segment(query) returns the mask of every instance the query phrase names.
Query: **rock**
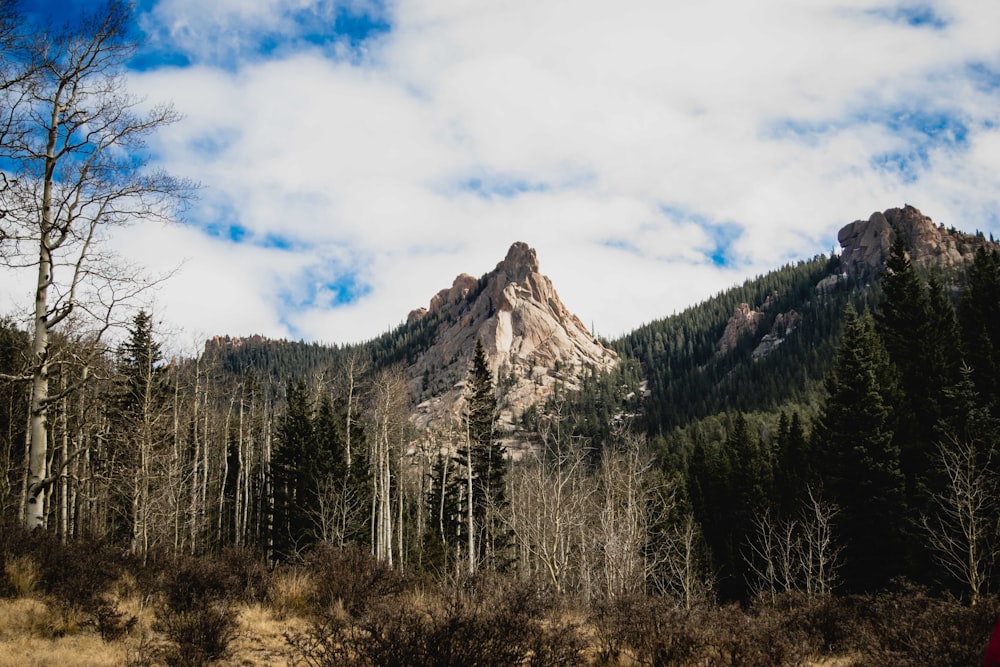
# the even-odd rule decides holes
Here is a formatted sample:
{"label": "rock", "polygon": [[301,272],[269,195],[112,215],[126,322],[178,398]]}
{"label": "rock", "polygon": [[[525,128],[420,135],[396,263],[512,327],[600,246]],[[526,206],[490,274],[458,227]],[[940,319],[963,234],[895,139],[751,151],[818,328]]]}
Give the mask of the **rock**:
{"label": "rock", "polygon": [[844,226],[837,235],[842,249],[841,264],[850,276],[865,271],[881,272],[889,254],[894,234],[903,234],[907,242],[911,261],[916,267],[948,269],[973,260],[977,248],[988,243],[982,236],[967,234],[936,224],[912,205],[873,213],[867,221],[859,220]]}
{"label": "rock", "polygon": [[801,318],[799,311],[792,310],[786,313],[778,313],[769,333],[763,336],[756,348],[751,352],[751,357],[755,362],[764,358],[783,343],[789,335],[794,332]]}
{"label": "rock", "polygon": [[725,356],[746,336],[755,332],[759,322],[764,313],[759,309],[751,310],[748,303],[741,303],[729,320],[721,338],[717,345],[717,357]]}
{"label": "rock", "polygon": [[525,410],[546,400],[553,392],[557,383],[569,390],[577,388],[579,373],[592,367],[607,369],[617,363],[616,354],[596,341],[580,320],[563,305],[549,279],[540,273],[536,251],[525,244],[517,241],[493,271],[478,279],[466,274],[458,276],[451,287],[436,293],[422,318],[436,313],[440,320],[432,345],[407,370],[411,391],[421,399],[412,420],[418,427],[439,429],[458,424],[464,404],[462,392],[476,342],[481,341],[498,390],[503,421],[511,425]]}

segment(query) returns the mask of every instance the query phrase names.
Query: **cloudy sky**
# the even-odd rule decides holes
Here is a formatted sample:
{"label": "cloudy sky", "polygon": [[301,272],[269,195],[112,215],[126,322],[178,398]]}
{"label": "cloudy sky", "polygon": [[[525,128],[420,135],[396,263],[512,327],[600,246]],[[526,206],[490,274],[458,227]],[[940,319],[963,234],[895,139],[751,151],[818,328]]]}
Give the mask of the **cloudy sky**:
{"label": "cloudy sky", "polygon": [[[978,0],[903,2],[886,0],[144,0],[138,4],[137,27],[147,41],[132,65],[129,88],[153,101],[172,101],[184,119],[158,133],[152,143],[155,163],[202,184],[199,198],[177,225],[138,225],[114,237],[116,247],[153,271],[180,270],[154,296],[159,317],[193,337],[225,333],[335,342],[361,341],[391,329],[463,271],[478,276],[492,269],[515,240],[531,244],[567,306],[599,334],[611,337],[678,311],[758,273],[835,248],[838,228],[871,212],[909,203],[946,225],[1000,234],[1000,2]],[[34,0],[37,11],[61,11],[69,0]]]}

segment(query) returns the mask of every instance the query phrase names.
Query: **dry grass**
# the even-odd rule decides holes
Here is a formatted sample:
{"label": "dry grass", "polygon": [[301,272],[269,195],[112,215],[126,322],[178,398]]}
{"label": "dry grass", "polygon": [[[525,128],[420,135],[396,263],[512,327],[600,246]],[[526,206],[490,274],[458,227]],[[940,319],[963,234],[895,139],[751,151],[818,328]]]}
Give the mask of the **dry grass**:
{"label": "dry grass", "polygon": [[117,667],[126,663],[126,646],[122,644],[106,644],[97,634],[81,634],[76,636],[48,639],[26,636],[4,641],[0,655],[0,667],[60,667],[75,666],[98,667]]}
{"label": "dry grass", "polygon": [[59,667],[70,665],[104,666],[121,665],[125,662],[125,646],[105,643],[97,633],[90,629],[82,629],[72,619],[67,626],[61,616],[41,601],[23,598],[11,600],[0,600],[0,667]]}
{"label": "dry grass", "polygon": [[33,593],[40,578],[40,568],[36,560],[29,556],[18,556],[7,561],[5,565],[5,574],[13,589],[18,593],[19,597],[28,597]]}
{"label": "dry grass", "polygon": [[230,660],[231,664],[247,666],[260,666],[291,667],[296,663],[284,636],[285,632],[304,632],[309,624],[299,617],[282,617],[268,607],[257,605],[251,605],[241,609],[239,615],[240,633],[233,647],[233,654]]}
{"label": "dry grass", "polygon": [[312,576],[305,569],[294,567],[289,567],[278,570],[271,579],[268,589],[268,600],[273,609],[281,616],[294,615],[300,616],[306,614],[314,605],[316,598],[316,586]]}
{"label": "dry grass", "polygon": [[[53,624],[57,615],[41,601],[31,599],[0,600],[0,667],[61,667],[68,666],[107,667],[141,663],[136,658],[148,657],[148,652],[164,644],[164,638],[151,630],[153,611],[139,598],[134,596],[118,601],[119,609],[138,618],[138,622],[129,635],[120,641],[104,642],[92,627],[77,628],[65,636],[53,636]],[[230,657],[224,664],[245,667],[292,667],[299,663],[284,638],[285,633],[305,632],[309,626],[308,620],[298,616],[281,614],[267,605],[255,604],[241,607],[239,611],[240,632]],[[857,661],[855,656],[818,659],[808,663],[809,667],[849,667]],[[415,591],[402,598],[415,609],[426,609],[437,602],[427,593]],[[564,612],[563,620],[584,623],[583,617]],[[627,656],[621,656],[616,665],[632,665]],[[587,661],[593,661],[596,656],[588,650],[585,654]],[[585,632],[587,638],[592,639],[592,632]]]}

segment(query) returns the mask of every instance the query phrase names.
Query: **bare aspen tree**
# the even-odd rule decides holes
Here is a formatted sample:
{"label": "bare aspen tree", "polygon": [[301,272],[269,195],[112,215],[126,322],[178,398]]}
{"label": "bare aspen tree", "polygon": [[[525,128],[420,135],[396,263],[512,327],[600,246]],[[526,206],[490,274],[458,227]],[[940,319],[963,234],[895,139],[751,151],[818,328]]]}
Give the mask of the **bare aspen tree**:
{"label": "bare aspen tree", "polygon": [[700,603],[710,601],[714,587],[714,579],[708,571],[704,556],[703,538],[700,527],[693,514],[689,512],[674,526],[668,531],[661,547],[664,553],[663,566],[663,575],[657,579],[661,591],[677,600],[684,609],[690,610]]}
{"label": "bare aspen tree", "polygon": [[1000,553],[998,522],[997,482],[993,468],[994,448],[977,446],[975,442],[953,438],[938,444],[938,460],[945,479],[945,486],[934,498],[937,509],[935,517],[923,517],[923,525],[939,561],[949,574],[965,586],[971,606],[977,604],[988,584],[993,564]]}
{"label": "bare aspen tree", "polygon": [[349,471],[353,463],[352,444],[352,435],[353,421],[358,394],[358,380],[368,369],[358,348],[353,348],[348,354],[342,367],[342,379],[346,404],[345,427],[345,464]]}
{"label": "bare aspen tree", "polygon": [[807,487],[807,500],[801,514],[802,535],[799,560],[803,578],[803,588],[808,595],[815,596],[829,595],[837,582],[837,574],[840,563],[840,549],[834,538],[834,523],[840,509],[835,505],[824,500],[819,492],[811,487]]}
{"label": "bare aspen tree", "polygon": [[621,429],[613,435],[612,444],[605,450],[597,481],[600,495],[596,512],[594,533],[600,557],[602,588],[605,595],[612,598],[625,594],[645,591],[647,581],[654,575],[664,554],[654,549],[651,539],[655,526],[666,521],[674,506],[672,489],[657,484],[653,459],[645,450],[645,443],[640,437]]}
{"label": "bare aspen tree", "polygon": [[369,412],[369,436],[372,495],[372,542],[373,556],[391,566],[393,562],[393,503],[392,488],[393,448],[402,439],[400,434],[404,426],[408,399],[405,379],[398,368],[390,368],[377,374],[372,382]]}
{"label": "bare aspen tree", "polygon": [[566,436],[561,429],[561,416],[551,416],[541,433],[540,448],[512,471],[510,515],[507,522],[522,553],[526,558],[528,571],[543,571],[557,591],[564,592],[580,547],[581,525],[586,523],[589,499],[594,490],[586,472],[585,453],[579,441]]}
{"label": "bare aspen tree", "polygon": [[805,501],[797,518],[777,519],[768,509],[755,517],[756,536],[745,556],[750,572],[757,579],[749,584],[759,594],[767,594],[773,601],[779,593],[797,590],[812,596],[821,596],[831,593],[836,579],[839,551],[834,541],[833,523],[838,511],[836,507],[824,501],[818,492],[808,486]]}
{"label": "bare aspen tree", "polygon": [[749,551],[745,556],[751,573],[756,579],[750,586],[759,595],[768,595],[773,603],[778,593],[796,589],[799,583],[802,564],[799,560],[801,535],[799,523],[795,520],[777,520],[769,508],[755,516],[754,523],[756,538],[751,541]]}
{"label": "bare aspen tree", "polygon": [[24,45],[21,58],[34,66],[30,74],[7,90],[16,101],[0,146],[0,156],[11,168],[4,174],[8,185],[0,191],[4,242],[3,257],[8,266],[34,270],[36,278],[33,306],[28,490],[24,521],[29,528],[42,527],[45,522],[47,491],[51,483],[44,470],[49,452],[47,416],[56,397],[50,393],[49,377],[51,361],[50,338],[52,331],[74,312],[108,321],[108,315],[136,286],[135,277],[118,269],[101,247],[108,228],[146,218],[169,218],[172,205],[188,186],[169,177],[146,169],[142,152],[145,136],[178,118],[168,105],[145,111],[140,100],[126,93],[123,70],[135,47],[129,36],[130,5],[113,0],[72,26],[60,31],[42,31]]}

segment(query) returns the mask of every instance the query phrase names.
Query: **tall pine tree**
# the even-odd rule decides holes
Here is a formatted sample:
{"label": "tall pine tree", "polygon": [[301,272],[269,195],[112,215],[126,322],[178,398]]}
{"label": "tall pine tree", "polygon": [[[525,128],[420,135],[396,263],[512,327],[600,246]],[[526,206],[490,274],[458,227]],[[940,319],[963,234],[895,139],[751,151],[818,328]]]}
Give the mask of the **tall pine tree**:
{"label": "tall pine tree", "polygon": [[907,542],[905,480],[901,469],[899,448],[895,443],[890,407],[897,392],[895,374],[880,340],[875,332],[873,319],[867,311],[860,318],[851,304],[845,310],[843,331],[832,366],[825,380],[827,396],[816,432],[816,447],[825,461],[824,471],[830,499],[841,507],[838,535],[843,547],[844,564],[841,572],[846,589],[853,591],[875,590],[906,571],[904,552]]}
{"label": "tall pine tree", "polygon": [[506,482],[508,464],[505,447],[497,431],[497,402],[493,379],[481,342],[477,340],[468,381],[468,423],[472,462],[473,484],[473,512],[477,533],[477,550],[479,560],[491,568],[502,568],[505,564],[506,552],[510,544],[510,537],[500,517],[508,505]]}

